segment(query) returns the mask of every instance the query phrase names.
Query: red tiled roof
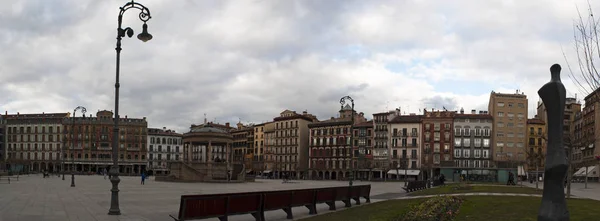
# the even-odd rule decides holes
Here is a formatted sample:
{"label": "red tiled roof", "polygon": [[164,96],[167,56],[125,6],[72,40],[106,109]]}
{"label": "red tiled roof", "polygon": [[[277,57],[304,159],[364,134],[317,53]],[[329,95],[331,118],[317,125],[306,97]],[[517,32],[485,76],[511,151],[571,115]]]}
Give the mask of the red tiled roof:
{"label": "red tiled roof", "polygon": [[527,122],[527,124],[536,124],[545,125],[545,122],[543,120],[536,118],[531,118],[533,119],[528,119]]}

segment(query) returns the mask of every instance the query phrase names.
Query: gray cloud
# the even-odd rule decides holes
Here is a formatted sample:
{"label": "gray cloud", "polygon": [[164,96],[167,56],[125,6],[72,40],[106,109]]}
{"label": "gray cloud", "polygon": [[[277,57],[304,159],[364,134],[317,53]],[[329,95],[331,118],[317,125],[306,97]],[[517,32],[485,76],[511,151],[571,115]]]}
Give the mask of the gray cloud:
{"label": "gray cloud", "polygon": [[[442,82],[451,78],[471,79],[472,85],[481,82],[499,87],[488,90],[514,90],[505,85],[519,85],[530,97],[530,106],[537,101],[537,88],[547,81],[549,64],[563,61],[559,46],[571,44],[571,22],[576,12],[570,3],[537,1],[511,5],[500,2],[455,2],[449,3],[410,1],[177,1],[146,0],[141,3],[149,7],[153,17],[148,23],[153,39],[145,44],[134,38],[123,40],[121,59],[121,80],[120,113],[129,117],[148,117],[151,127],[167,127],[186,132],[190,123],[201,123],[205,112],[210,120],[216,119],[221,122],[261,122],[271,120],[284,110],[308,111],[323,119],[335,116],[339,108],[339,98],[347,94],[354,98],[357,110],[370,114],[398,106],[407,107],[413,112],[434,103],[449,109],[478,109],[486,107],[488,91],[465,94],[432,86],[435,81]],[[99,1],[59,0],[53,1],[0,1],[0,77],[0,105],[9,112],[67,112],[79,105],[87,106],[90,114],[99,109],[114,110],[115,42],[118,10],[126,1],[117,0]],[[138,19],[138,12],[131,10],[125,14],[123,25],[140,33],[142,24]],[[392,71],[387,69],[389,63],[400,63],[403,67]],[[448,88],[470,86],[451,84]]]}

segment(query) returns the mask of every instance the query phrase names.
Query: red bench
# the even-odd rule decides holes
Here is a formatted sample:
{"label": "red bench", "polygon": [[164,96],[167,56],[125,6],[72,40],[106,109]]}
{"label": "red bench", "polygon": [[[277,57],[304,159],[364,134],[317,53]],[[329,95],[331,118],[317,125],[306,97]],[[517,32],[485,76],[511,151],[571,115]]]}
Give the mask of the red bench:
{"label": "red bench", "polygon": [[212,218],[217,217],[222,221],[226,221],[228,216],[233,215],[246,214],[250,214],[258,221],[265,220],[263,212],[282,209],[287,215],[287,219],[293,219],[292,208],[304,206],[308,209],[311,215],[317,214],[316,208],[316,204],[325,203],[328,205],[330,210],[335,210],[335,202],[340,201],[344,202],[346,207],[351,207],[350,199],[354,199],[359,206],[361,197],[366,199],[366,202],[370,202],[370,185],[359,185],[361,186],[323,188],[257,192],[235,193],[200,195],[182,195],[181,198],[178,218],[171,216],[174,219],[179,221]]}

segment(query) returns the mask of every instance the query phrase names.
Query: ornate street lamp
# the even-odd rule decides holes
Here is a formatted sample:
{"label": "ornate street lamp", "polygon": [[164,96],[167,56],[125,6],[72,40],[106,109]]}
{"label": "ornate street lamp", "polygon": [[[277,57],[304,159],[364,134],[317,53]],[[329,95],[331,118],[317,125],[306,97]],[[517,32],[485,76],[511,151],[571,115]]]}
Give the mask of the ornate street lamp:
{"label": "ornate street lamp", "polygon": [[148,33],[146,23],[151,17],[149,9],[137,2],[132,1],[125,4],[120,10],[118,18],[118,22],[116,52],[116,72],[115,95],[115,105],[114,120],[112,152],[113,164],[110,170],[111,179],[110,180],[112,184],[111,193],[111,204],[108,215],[119,215],[121,214],[119,206],[118,193],[119,192],[118,185],[120,181],[119,176],[118,156],[119,140],[119,114],[118,110],[119,104],[119,77],[120,61],[121,41],[126,35],[131,38],[134,34],[133,30],[129,27],[122,29],[122,18],[124,13],[129,9],[135,8],[140,10],[139,19],[144,22],[143,26],[143,31],[137,36],[139,40],[145,42],[152,39],[152,35]]}
{"label": "ornate street lamp", "polygon": [[77,110],[80,110],[85,118],[86,108],[82,106],[79,106],[74,109],[72,118],[71,137],[71,143],[72,149],[71,153],[72,155],[71,160],[72,158],[71,169],[71,173],[72,177],[71,182],[71,187],[75,187],[75,177],[74,179],[75,171],[75,166],[74,162],[75,152],[74,154],[75,146],[75,142],[74,144],[75,136],[74,132],[75,120]]}
{"label": "ornate street lamp", "polygon": [[351,125],[350,129],[351,135],[350,134],[351,157],[350,163],[351,169],[351,171],[349,179],[349,186],[352,186],[353,184],[354,175],[355,171],[353,160],[354,156],[354,147],[353,149],[354,142],[353,138],[354,130],[353,132],[354,124],[354,100],[349,96],[345,96],[340,99],[341,109],[343,110],[345,103],[346,105],[346,100],[349,100],[351,103],[352,112],[351,115]]}

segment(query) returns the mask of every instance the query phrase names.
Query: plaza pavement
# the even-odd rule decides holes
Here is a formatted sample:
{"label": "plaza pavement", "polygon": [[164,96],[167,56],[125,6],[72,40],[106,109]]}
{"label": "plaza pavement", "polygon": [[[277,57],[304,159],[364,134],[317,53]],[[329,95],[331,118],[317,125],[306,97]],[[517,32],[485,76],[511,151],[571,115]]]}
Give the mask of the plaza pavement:
{"label": "plaza pavement", "polygon": [[[585,187],[585,183],[572,183],[571,186],[571,195],[574,196],[581,198],[586,198],[590,199],[599,200],[600,202],[600,183],[596,182],[588,182],[588,185],[586,189]],[[531,183],[523,181],[522,184],[529,187],[536,188],[536,183]],[[539,182],[538,187],[539,189],[543,189],[543,182]],[[566,193],[567,189],[565,187],[565,195]]]}
{"label": "plaza pavement", "polygon": [[[12,180],[10,185],[4,180],[0,181],[0,221],[135,221],[141,220],[158,221],[165,221],[172,220],[169,215],[177,216],[181,195],[276,190],[323,187],[332,186],[347,186],[348,182],[336,181],[295,181],[283,184],[280,180],[259,180],[255,182],[226,184],[220,183],[184,183],[158,182],[153,179],[146,181],[145,185],[140,185],[140,177],[121,177],[119,198],[122,215],[118,216],[107,215],[110,204],[110,191],[111,185],[108,179],[95,175],[88,176],[84,175],[75,177],[76,187],[70,187],[71,175],[66,175],[64,181],[55,175],[45,179],[40,175],[20,176],[19,181]],[[405,193],[401,188],[403,182],[369,182],[357,181],[354,185],[367,184],[372,184],[371,194],[372,202],[403,197]],[[283,210],[265,212],[266,220],[287,220]],[[298,219],[308,217],[308,209],[301,207],[293,208],[294,219]],[[229,220],[254,220],[251,215],[230,216]],[[325,204],[319,204],[316,211],[320,214],[329,212]],[[344,209],[343,203],[337,202],[338,210]],[[215,218],[205,220],[219,220]]]}

